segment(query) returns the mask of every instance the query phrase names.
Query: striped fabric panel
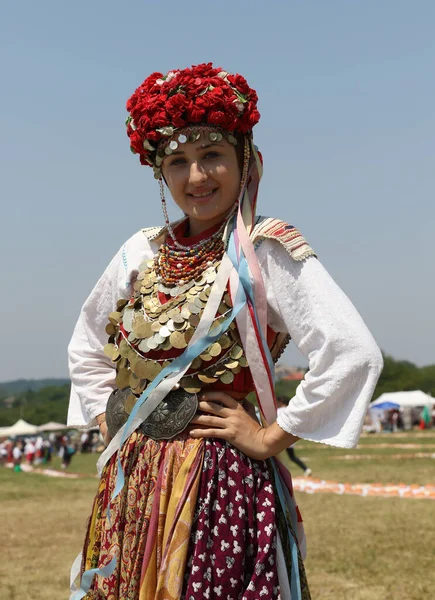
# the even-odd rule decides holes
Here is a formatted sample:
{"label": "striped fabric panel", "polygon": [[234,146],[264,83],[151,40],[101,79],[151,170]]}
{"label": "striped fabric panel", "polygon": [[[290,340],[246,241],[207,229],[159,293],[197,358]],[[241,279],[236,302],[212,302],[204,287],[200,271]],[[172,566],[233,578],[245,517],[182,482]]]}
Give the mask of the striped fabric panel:
{"label": "striped fabric panel", "polygon": [[263,239],[275,239],[283,246],[291,257],[297,261],[301,261],[310,256],[316,256],[315,252],[308,244],[302,235],[299,230],[283,221],[275,218],[264,218],[262,216],[255,226],[251,236],[254,244]]}

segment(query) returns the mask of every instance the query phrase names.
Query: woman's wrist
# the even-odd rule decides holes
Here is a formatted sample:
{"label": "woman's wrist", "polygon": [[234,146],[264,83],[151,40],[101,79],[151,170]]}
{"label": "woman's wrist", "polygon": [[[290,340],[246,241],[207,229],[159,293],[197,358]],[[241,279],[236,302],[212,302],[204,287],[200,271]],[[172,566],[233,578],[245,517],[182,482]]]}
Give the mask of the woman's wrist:
{"label": "woman's wrist", "polygon": [[95,419],[98,426],[99,426],[103,423],[106,423],[106,416],[105,412],[98,415],[95,418]]}
{"label": "woman's wrist", "polygon": [[266,458],[276,456],[299,440],[300,438],[289,433],[284,430],[275,422],[262,430],[263,436],[263,442]]}

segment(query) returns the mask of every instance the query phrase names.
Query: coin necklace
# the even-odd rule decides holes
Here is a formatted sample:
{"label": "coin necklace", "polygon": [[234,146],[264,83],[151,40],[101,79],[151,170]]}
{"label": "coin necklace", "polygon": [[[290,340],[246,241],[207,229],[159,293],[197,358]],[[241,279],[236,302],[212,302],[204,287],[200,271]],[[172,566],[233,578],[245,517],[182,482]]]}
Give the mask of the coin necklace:
{"label": "coin necklace", "polygon": [[217,261],[222,259],[225,249],[225,245],[223,239],[223,233],[229,219],[232,215],[233,211],[231,211],[218,230],[208,238],[201,241],[201,245],[196,244],[190,247],[174,247],[170,240],[170,235],[166,238],[165,242],[161,245],[155,258],[155,271],[161,282],[167,285],[182,285],[189,281],[196,279],[203,273],[206,268]]}

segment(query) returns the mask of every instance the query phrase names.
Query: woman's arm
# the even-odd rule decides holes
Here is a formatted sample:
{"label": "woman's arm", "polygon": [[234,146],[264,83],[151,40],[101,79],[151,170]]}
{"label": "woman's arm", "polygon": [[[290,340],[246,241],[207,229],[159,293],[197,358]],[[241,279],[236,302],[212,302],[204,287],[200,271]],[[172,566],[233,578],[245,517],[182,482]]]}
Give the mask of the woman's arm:
{"label": "woman's arm", "polygon": [[190,435],[195,438],[211,437],[224,439],[252,459],[263,460],[277,455],[285,449],[296,442],[299,438],[285,431],[275,423],[267,427],[262,427],[257,420],[246,411],[239,402],[223,392],[207,391],[201,394],[198,409],[203,414],[197,414],[192,421]]}
{"label": "woman's arm", "polygon": [[104,353],[104,348],[108,338],[105,328],[108,322],[108,316],[116,307],[117,299],[129,297],[131,290],[130,281],[135,277],[135,270],[142,261],[153,256],[153,251],[143,232],[138,232],[124,244],[106,269],[83,306],[68,348],[71,383],[71,392],[68,416],[68,426],[91,427],[103,419],[108,398],[115,387],[115,365]]}
{"label": "woman's arm", "polygon": [[316,258],[312,257],[300,262],[294,261],[277,241],[266,240],[258,250],[258,257],[263,270],[269,307],[269,323],[273,329],[289,333],[293,341],[309,362],[309,370],[286,409],[280,413],[276,423],[284,430],[297,437],[342,447],[354,447],[358,441],[366,411],[382,369],[382,355],[371,334],[351,302]]}
{"label": "woman's arm", "polygon": [[263,459],[277,454],[301,438],[342,447],[354,447],[357,443],[367,408],[382,368],[382,356],[372,336],[350,301],[317,260],[313,256],[301,262],[294,261],[277,242],[268,240],[263,243],[258,252],[265,282],[269,307],[269,324],[274,330],[288,333],[309,362],[309,370],[286,409],[280,412],[276,423],[264,428],[247,414],[237,402],[225,394],[217,392],[205,392],[199,406],[201,413],[193,421],[192,437],[219,437],[225,439],[252,458]]}

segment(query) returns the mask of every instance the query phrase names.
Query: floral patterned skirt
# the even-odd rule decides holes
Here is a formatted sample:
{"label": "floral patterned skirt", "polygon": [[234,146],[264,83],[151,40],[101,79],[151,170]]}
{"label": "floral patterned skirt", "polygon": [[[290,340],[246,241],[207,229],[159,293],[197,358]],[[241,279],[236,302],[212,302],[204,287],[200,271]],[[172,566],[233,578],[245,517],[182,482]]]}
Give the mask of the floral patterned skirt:
{"label": "floral patterned skirt", "polygon": [[[114,572],[108,577],[95,576],[91,588],[84,598],[91,600],[189,600],[208,599],[237,600],[310,599],[302,561],[298,550],[297,565],[291,563],[290,538],[296,539],[288,511],[282,507],[277,494],[276,471],[269,462],[252,460],[224,441],[214,439],[194,440],[185,433],[170,441],[157,442],[135,431],[121,449],[121,460],[125,477],[125,487],[111,503],[110,501],[116,482],[118,454],[114,455],[104,468],[90,518],[83,553],[82,571],[105,566],[116,555],[117,563]],[[283,591],[291,589],[292,571],[295,567],[299,574],[301,593]],[[280,569],[278,554],[278,544],[283,549]],[[110,515],[106,512],[110,502]]]}

